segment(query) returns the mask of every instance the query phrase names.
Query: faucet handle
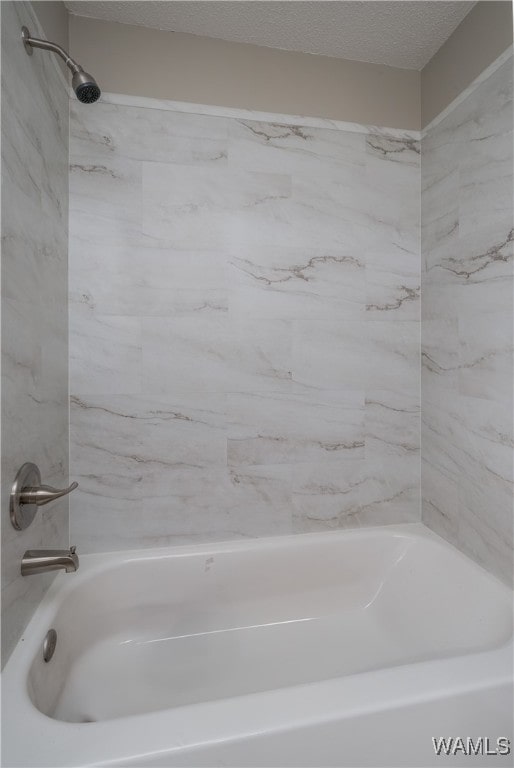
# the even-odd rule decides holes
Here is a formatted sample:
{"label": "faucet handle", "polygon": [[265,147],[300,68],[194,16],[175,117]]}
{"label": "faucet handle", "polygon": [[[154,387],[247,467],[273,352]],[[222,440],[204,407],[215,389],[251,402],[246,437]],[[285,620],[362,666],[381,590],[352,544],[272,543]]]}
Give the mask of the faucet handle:
{"label": "faucet handle", "polygon": [[41,475],[39,469],[35,464],[28,462],[23,465],[18,472],[12,487],[10,498],[10,517],[13,527],[19,530],[23,530],[29,526],[34,518],[37,508],[68,494],[79,486],[75,481],[66,489],[58,489],[41,483]]}
{"label": "faucet handle", "polygon": [[59,489],[46,485],[42,484],[36,487],[28,487],[22,488],[19,497],[19,504],[35,504],[38,506],[42,506],[56,499],[67,495],[78,487],[78,482],[72,482],[69,487],[63,489]]}

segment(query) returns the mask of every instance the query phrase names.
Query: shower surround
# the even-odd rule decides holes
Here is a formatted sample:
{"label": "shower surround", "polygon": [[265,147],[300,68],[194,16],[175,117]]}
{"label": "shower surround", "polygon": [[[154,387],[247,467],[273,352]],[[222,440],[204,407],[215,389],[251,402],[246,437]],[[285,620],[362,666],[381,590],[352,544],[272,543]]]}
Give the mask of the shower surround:
{"label": "shower surround", "polygon": [[68,221],[68,95],[65,81],[52,56],[28,57],[19,39],[21,25],[27,25],[38,35],[44,34],[29,2],[2,2],[2,263],[1,267],[2,359],[2,483],[1,487],[2,531],[2,665],[8,657],[55,575],[50,573],[27,579],[20,575],[20,561],[26,549],[68,548],[68,501],[65,497],[38,512],[32,526],[20,533],[12,527],[9,516],[9,496],[16,473],[25,461],[37,462],[43,475],[43,482],[62,487],[68,482],[69,429],[67,293]]}
{"label": "shower surround", "polygon": [[503,579],[512,582],[513,554],[513,263],[513,166],[512,57],[508,51],[449,112],[429,127],[422,140],[422,415],[422,461],[423,522]]}
{"label": "shower surround", "polygon": [[91,110],[72,101],[70,200],[70,327],[71,473],[81,486],[71,500],[72,539],[82,552],[412,521],[420,519],[420,355],[419,144],[414,134],[318,120],[280,121],[226,111],[212,114],[162,101],[108,95]]}

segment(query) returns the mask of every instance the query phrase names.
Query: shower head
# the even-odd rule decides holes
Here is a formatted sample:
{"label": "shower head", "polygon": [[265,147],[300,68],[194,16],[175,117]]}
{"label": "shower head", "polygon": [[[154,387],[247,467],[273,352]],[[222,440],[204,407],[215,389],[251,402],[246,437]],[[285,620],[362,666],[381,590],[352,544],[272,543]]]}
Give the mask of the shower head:
{"label": "shower head", "polygon": [[72,79],[72,86],[78,100],[83,103],[88,104],[93,103],[98,100],[101,94],[100,88],[93,77],[80,68],[74,72]]}
{"label": "shower head", "polygon": [[26,51],[29,55],[33,55],[33,48],[38,48],[50,51],[60,56],[64,61],[73,74],[72,79],[72,87],[79,101],[86,104],[94,103],[98,100],[101,94],[100,88],[93,77],[84,71],[82,67],[76,63],[62,47],[49,41],[31,37],[30,33],[27,27],[23,26],[21,36]]}

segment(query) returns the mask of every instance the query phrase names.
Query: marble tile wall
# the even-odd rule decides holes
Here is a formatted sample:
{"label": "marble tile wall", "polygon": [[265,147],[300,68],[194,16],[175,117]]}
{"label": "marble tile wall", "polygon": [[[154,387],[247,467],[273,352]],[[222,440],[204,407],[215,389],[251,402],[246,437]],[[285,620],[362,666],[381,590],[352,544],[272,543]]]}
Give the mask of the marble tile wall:
{"label": "marble tile wall", "polygon": [[512,580],[513,556],[513,267],[513,162],[512,61],[511,57],[426,133],[422,141],[422,474],[422,521],[503,579]]}
{"label": "marble tile wall", "polygon": [[419,286],[419,145],[412,136],[373,129],[339,130],[178,112],[163,107],[110,103],[109,97],[86,111],[72,101],[70,184],[70,336],[71,466],[81,488],[71,500],[72,537],[82,551],[97,551],[419,520]]}
{"label": "marble tile wall", "polygon": [[27,548],[65,548],[69,545],[68,504],[64,498],[39,511],[31,527],[22,532],[16,532],[9,522],[9,492],[17,470],[26,460],[38,464],[45,482],[59,486],[68,484],[69,423],[68,412],[67,244],[68,228],[68,95],[64,79],[52,57],[38,52],[29,58],[20,41],[21,26],[25,23],[37,36],[43,34],[28,2],[2,2],[2,118],[1,122],[2,176],[2,260],[1,264],[2,362],[2,470],[1,486],[2,566],[2,663],[6,660],[53,577],[51,573],[24,579],[20,574],[21,557]]}

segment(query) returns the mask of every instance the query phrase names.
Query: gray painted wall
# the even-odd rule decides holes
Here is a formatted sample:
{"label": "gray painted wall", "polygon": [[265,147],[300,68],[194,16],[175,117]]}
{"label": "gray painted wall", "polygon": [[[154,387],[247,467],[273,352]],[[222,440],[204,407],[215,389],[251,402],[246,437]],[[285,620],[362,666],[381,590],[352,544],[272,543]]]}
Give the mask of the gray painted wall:
{"label": "gray painted wall", "polygon": [[105,92],[296,115],[314,116],[381,126],[414,129],[420,128],[420,72],[361,62],[275,49],[92,19],[71,15],[70,20],[70,45],[74,54],[86,68],[90,66]]}
{"label": "gray painted wall", "polygon": [[421,124],[424,128],[466,88],[512,44],[513,30],[512,1],[508,0],[483,0],[476,5],[423,69],[421,73]]}
{"label": "gray painted wall", "polygon": [[[33,0],[32,6],[44,33],[44,37],[62,46],[65,50],[69,50],[69,14],[62,0]],[[62,71],[68,75],[68,71],[65,64],[60,58],[55,58]]]}
{"label": "gray painted wall", "polygon": [[5,662],[53,577],[45,574],[24,579],[19,573],[21,557],[26,549],[68,547],[68,504],[65,498],[40,510],[32,526],[23,532],[16,532],[9,521],[9,491],[17,470],[26,460],[39,464],[44,482],[60,486],[68,483],[68,358],[67,319],[68,141],[68,96],[60,73],[51,55],[37,51],[29,58],[19,39],[22,23],[40,33],[30,5],[24,2],[2,2],[2,225],[1,300],[2,322],[2,472],[1,476],[2,576],[2,658]]}
{"label": "gray painted wall", "polygon": [[101,80],[104,90],[138,96],[147,96],[267,111],[315,116],[387,126],[415,129],[427,125],[513,42],[512,5],[511,0],[480,0],[420,73],[401,69],[233,43],[191,35],[177,34],[68,15],[63,2],[35,0],[33,5],[47,37],[72,48],[72,54],[95,62],[95,72]]}
{"label": "gray painted wall", "polygon": [[424,127],[438,114],[512,43],[512,5],[510,0],[481,0],[470,12],[421,72],[340,59],[273,49],[74,16],[70,16],[70,44],[74,53],[84,60],[95,62],[95,73],[101,79],[104,90],[118,93],[265,111],[324,117],[346,121],[409,129]]}

